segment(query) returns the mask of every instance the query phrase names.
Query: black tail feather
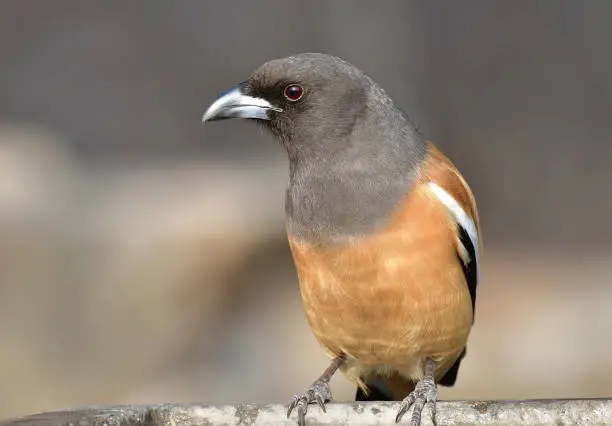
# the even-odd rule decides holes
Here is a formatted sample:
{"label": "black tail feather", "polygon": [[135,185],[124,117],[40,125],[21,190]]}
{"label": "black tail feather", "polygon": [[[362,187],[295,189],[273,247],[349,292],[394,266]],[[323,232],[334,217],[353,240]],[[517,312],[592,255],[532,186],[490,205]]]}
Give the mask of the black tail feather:
{"label": "black tail feather", "polygon": [[465,348],[459,357],[452,366],[438,382],[440,385],[449,387],[454,385],[456,381],[460,364],[462,360],[466,354]]}
{"label": "black tail feather", "polygon": [[369,390],[367,394],[361,387],[357,387],[355,399],[357,401],[392,401],[394,400],[393,396],[391,392],[383,381],[375,378],[365,381],[365,382]]}

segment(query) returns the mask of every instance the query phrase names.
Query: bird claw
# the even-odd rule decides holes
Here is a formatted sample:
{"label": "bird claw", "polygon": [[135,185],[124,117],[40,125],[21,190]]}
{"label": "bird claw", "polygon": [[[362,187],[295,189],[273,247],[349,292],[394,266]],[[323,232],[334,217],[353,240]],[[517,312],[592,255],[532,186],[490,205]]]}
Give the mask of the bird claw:
{"label": "bird claw", "polygon": [[318,405],[323,412],[326,413],[325,401],[323,399],[320,394],[315,394],[315,399]]}
{"label": "bird claw", "polygon": [[418,383],[414,390],[401,402],[396,418],[396,423],[398,423],[406,412],[413,406],[413,411],[411,419],[411,426],[419,426],[421,422],[421,416],[425,405],[429,405],[431,408],[432,421],[435,426],[436,424],[436,404],[438,395],[436,386],[434,382],[431,378],[426,377]]}
{"label": "bird claw", "polygon": [[315,403],[320,407],[323,412],[326,412],[325,404],[333,399],[328,381],[316,380],[302,395],[295,395],[292,397],[288,407],[287,418],[289,418],[293,410],[297,408],[298,422],[299,426],[305,426],[305,417],[308,409],[308,405]]}

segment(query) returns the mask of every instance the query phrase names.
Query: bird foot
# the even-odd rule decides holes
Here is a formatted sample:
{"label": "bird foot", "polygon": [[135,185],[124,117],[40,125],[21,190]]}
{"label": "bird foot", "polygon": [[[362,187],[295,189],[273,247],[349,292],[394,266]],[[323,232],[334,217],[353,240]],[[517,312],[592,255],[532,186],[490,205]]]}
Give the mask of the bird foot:
{"label": "bird foot", "polygon": [[299,426],[305,426],[305,418],[309,404],[317,403],[323,412],[327,412],[324,404],[332,400],[332,396],[329,381],[319,379],[312,384],[303,394],[294,395],[291,400],[288,408],[287,415],[288,419],[294,409],[297,407],[298,423]]}
{"label": "bird foot", "polygon": [[414,407],[411,419],[411,426],[419,426],[421,422],[421,418],[422,412],[426,404],[431,407],[431,411],[432,421],[435,426],[436,422],[436,405],[438,394],[436,385],[432,377],[427,376],[420,381],[415,388],[401,403],[396,418],[396,423],[400,421],[403,416],[409,409],[412,405]]}

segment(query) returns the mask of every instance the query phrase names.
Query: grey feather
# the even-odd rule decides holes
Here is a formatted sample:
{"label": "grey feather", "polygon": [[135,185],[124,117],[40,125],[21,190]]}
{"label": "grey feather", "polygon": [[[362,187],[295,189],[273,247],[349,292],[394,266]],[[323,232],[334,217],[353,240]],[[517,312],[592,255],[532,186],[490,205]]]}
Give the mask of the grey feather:
{"label": "grey feather", "polygon": [[[286,196],[286,209],[288,229],[294,238],[313,242],[330,242],[350,236],[366,234],[384,225],[395,208],[417,179],[418,168],[426,154],[425,142],[411,122],[379,85],[357,68],[339,58],[322,54],[308,53],[271,61],[264,64],[244,83],[245,91],[253,96],[263,97],[283,111],[271,113],[270,120],[261,122],[278,137],[288,153],[290,161],[290,180]],[[283,88],[290,83],[298,83],[304,87],[304,96],[300,101],[293,103],[283,98]]]}

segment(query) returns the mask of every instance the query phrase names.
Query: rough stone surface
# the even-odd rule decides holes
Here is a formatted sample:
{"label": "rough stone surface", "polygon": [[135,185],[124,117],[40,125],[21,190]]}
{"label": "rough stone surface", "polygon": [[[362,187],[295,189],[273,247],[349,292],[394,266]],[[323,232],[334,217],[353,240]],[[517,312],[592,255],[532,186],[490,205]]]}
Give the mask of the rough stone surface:
{"label": "rough stone surface", "polygon": [[[164,404],[145,406],[85,407],[80,409],[45,413],[8,421],[0,422],[0,426],[140,426],[269,425],[296,425],[295,418],[286,419],[286,407],[282,405],[239,404],[235,405],[190,405]],[[437,425],[577,425],[612,424],[612,399],[582,399],[578,400],[479,401],[442,401],[438,403]],[[313,405],[307,416],[307,425],[393,425],[398,403],[373,403],[335,404],[328,404],[326,415]],[[430,414],[427,410],[423,417],[423,426],[432,425]]]}

